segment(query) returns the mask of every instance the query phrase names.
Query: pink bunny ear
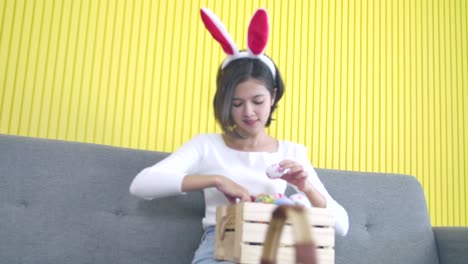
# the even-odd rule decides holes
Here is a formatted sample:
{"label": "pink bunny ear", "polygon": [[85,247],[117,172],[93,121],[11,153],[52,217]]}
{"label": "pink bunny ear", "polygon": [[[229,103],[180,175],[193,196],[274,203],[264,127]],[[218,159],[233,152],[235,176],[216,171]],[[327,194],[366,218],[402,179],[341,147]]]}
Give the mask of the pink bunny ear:
{"label": "pink bunny ear", "polygon": [[261,55],[264,51],[266,47],[268,39],[269,32],[269,28],[268,15],[266,9],[258,9],[253,16],[249,25],[247,43],[249,50],[255,55]]}
{"label": "pink bunny ear", "polygon": [[219,18],[212,12],[206,8],[202,8],[200,11],[202,20],[204,23],[207,29],[212,35],[221,45],[225,53],[231,56],[238,53],[237,47],[235,43]]}

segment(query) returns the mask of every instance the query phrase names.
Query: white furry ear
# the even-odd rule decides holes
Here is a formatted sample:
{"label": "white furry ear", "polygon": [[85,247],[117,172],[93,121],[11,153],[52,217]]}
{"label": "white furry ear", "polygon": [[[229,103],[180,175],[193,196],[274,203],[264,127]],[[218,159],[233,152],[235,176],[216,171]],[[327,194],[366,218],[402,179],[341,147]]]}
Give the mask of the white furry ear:
{"label": "white furry ear", "polygon": [[202,20],[205,25],[207,29],[212,35],[221,45],[224,51],[228,55],[233,56],[238,54],[238,50],[237,46],[221,21],[211,10],[202,7],[200,11]]}
{"label": "white furry ear", "polygon": [[250,21],[247,39],[247,51],[239,51],[237,46],[221,21],[212,11],[206,8],[201,8],[200,12],[202,20],[205,26],[217,42],[219,42],[227,56],[227,58],[222,63],[221,68],[223,69],[231,62],[237,59],[246,58],[255,58],[265,63],[270,70],[275,79],[276,73],[276,68],[273,61],[268,57],[263,54],[267,45],[269,34],[269,27],[268,14],[266,10],[262,8],[257,10]]}
{"label": "white furry ear", "polygon": [[268,14],[265,9],[258,9],[253,16],[249,25],[247,40],[247,45],[250,52],[254,55],[258,56],[263,54],[266,48],[268,40],[269,34],[269,27]]}

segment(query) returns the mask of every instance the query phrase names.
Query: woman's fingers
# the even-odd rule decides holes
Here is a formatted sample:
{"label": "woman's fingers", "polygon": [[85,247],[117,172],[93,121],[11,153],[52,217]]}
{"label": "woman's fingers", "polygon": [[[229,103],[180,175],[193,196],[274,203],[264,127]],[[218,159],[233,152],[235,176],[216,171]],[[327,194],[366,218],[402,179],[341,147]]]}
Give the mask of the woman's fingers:
{"label": "woman's fingers", "polygon": [[243,187],[235,182],[225,177],[221,177],[221,182],[219,186],[218,185],[218,190],[222,192],[226,197],[229,201],[231,203],[236,203],[237,201],[246,202],[251,200],[250,194],[249,194],[248,190]]}
{"label": "woman's fingers", "polygon": [[307,177],[307,173],[304,169],[302,165],[294,161],[290,160],[285,160],[280,163],[281,168],[284,170],[288,169],[288,172],[284,175],[291,175],[295,178],[298,179],[305,178]]}

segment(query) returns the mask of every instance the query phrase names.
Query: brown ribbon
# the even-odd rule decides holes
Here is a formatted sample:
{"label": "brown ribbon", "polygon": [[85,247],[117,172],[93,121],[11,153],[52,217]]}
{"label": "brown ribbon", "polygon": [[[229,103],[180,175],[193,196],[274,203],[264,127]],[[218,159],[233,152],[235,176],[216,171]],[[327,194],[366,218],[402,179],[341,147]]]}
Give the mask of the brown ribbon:
{"label": "brown ribbon", "polygon": [[292,225],[295,242],[296,264],[316,264],[317,262],[315,244],[310,228],[305,209],[300,206],[280,205],[274,211],[267,232],[260,264],[276,264],[276,258],[279,246],[279,242],[283,227],[287,219],[289,219]]}

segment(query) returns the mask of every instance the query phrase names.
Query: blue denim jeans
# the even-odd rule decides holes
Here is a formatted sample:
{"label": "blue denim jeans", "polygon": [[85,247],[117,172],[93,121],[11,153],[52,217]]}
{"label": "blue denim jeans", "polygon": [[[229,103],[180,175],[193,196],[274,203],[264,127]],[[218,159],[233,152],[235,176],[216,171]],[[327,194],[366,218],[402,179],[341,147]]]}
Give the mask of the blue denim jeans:
{"label": "blue denim jeans", "polygon": [[203,235],[198,249],[196,250],[192,264],[232,264],[235,262],[225,261],[219,261],[214,258],[215,231],[215,226],[209,226],[205,231]]}

